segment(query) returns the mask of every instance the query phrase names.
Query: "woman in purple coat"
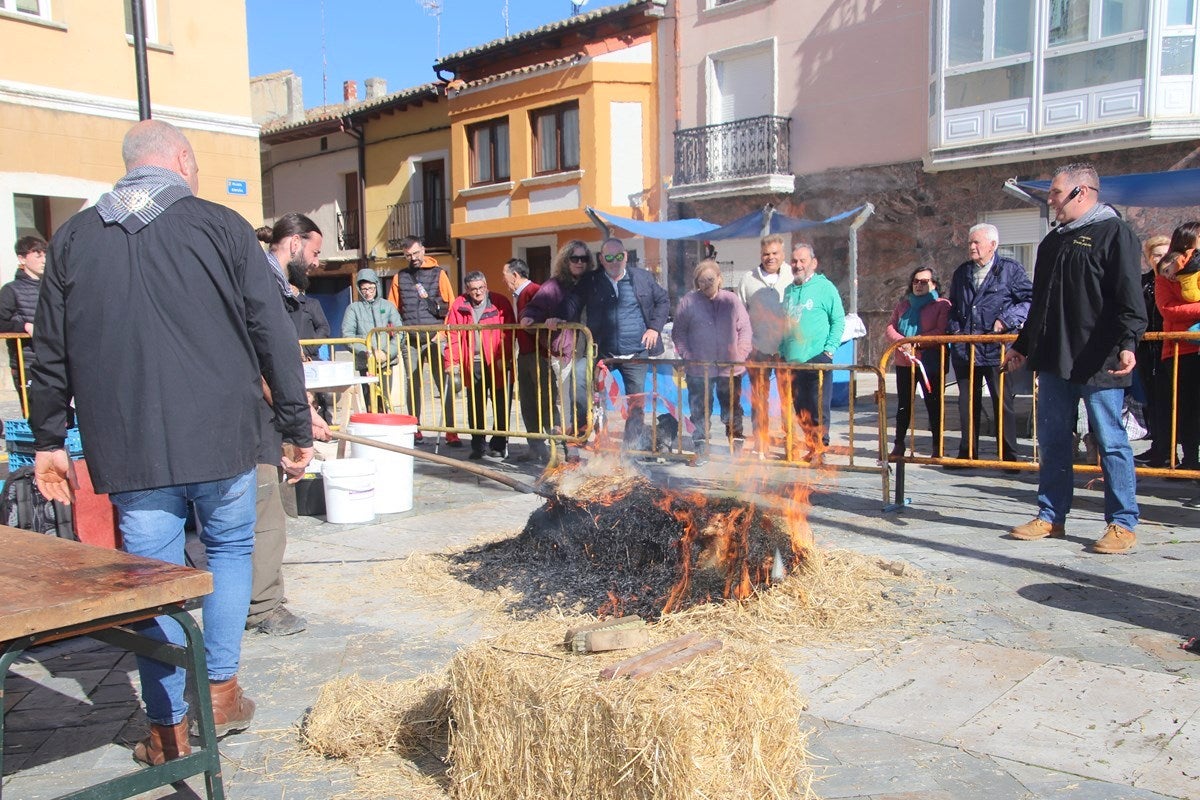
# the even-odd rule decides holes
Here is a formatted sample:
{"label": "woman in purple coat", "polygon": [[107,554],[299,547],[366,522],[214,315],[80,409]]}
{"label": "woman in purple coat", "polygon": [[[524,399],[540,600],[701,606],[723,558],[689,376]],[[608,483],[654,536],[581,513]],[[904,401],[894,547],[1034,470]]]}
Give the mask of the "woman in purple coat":
{"label": "woman in purple coat", "polygon": [[[902,456],[911,421],[913,401],[917,385],[921,386],[932,432],[932,455],[941,456],[941,403],[944,384],[942,346],[917,347],[910,343],[898,349],[895,354],[897,401],[894,445],[890,455],[897,457]],[[951,302],[939,296],[940,285],[934,270],[927,268],[918,268],[910,275],[909,290],[894,309],[885,334],[889,342],[917,336],[933,336],[946,334]]]}
{"label": "woman in purple coat", "polygon": [[720,268],[716,260],[706,259],[696,266],[693,279],[695,289],[682,298],[676,310],[672,335],[677,354],[682,358],[697,363],[685,365],[686,381],[689,394],[690,417],[694,427],[692,438],[696,457],[692,465],[706,464],[708,431],[714,392],[728,436],[735,440],[743,439],[743,410],[740,398],[741,376],[745,371],[744,365],[722,366],[707,362],[744,362],[751,352],[751,326],[746,308],[734,292],[722,289]]}

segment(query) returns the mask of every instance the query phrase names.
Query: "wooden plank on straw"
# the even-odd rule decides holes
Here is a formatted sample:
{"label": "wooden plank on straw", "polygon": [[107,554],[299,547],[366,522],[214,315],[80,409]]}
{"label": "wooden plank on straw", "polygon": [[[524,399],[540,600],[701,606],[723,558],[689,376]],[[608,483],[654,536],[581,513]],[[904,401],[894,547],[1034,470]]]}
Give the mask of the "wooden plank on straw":
{"label": "wooden plank on straw", "polygon": [[721,641],[716,639],[709,639],[693,646],[680,650],[634,668],[627,675],[632,680],[638,680],[660,671],[682,665],[706,653],[718,651],[723,646]]}
{"label": "wooden plank on straw", "polygon": [[699,644],[704,638],[700,633],[689,633],[648,650],[600,671],[600,678],[611,679],[626,675],[635,668],[652,662],[663,657]]}

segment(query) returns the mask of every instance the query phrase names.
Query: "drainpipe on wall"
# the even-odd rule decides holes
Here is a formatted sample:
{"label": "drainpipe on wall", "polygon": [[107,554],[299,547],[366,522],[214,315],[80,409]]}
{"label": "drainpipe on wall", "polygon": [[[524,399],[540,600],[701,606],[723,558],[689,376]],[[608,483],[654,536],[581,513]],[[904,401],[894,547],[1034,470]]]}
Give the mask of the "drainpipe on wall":
{"label": "drainpipe on wall", "polygon": [[361,126],[356,126],[349,117],[344,117],[341,121],[341,128],[343,132],[355,139],[357,144],[358,200],[358,215],[357,226],[358,230],[359,256],[358,261],[360,269],[366,267],[367,259],[365,213],[365,171],[366,163],[365,140],[365,132]]}
{"label": "drainpipe on wall", "polygon": [[146,42],[146,30],[143,0],[130,0],[133,31],[136,83],[139,113],[139,120],[146,120],[151,118],[151,109],[149,91]]}

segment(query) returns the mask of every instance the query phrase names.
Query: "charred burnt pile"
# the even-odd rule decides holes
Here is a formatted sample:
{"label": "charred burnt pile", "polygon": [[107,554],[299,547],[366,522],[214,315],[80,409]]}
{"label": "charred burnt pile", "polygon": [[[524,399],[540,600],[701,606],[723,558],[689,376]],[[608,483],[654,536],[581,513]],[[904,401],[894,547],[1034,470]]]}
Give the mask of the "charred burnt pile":
{"label": "charred burnt pile", "polygon": [[780,579],[805,556],[803,546],[795,546],[783,520],[737,498],[714,498],[695,492],[671,492],[656,486],[639,476],[622,478],[604,477],[581,478],[571,488],[560,484],[561,495],[533,512],[519,536],[465,551],[454,557],[456,575],[482,590],[503,587],[522,596],[512,610],[531,614],[553,607],[574,607],[602,614],[637,614],[646,618],[724,598],[747,598],[758,588]]}

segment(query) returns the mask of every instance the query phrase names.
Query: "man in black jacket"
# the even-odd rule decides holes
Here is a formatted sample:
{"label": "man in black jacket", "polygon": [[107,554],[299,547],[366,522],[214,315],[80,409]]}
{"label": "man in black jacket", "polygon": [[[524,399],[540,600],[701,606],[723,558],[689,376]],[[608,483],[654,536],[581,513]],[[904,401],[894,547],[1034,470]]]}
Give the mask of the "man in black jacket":
{"label": "man in black jacket", "polygon": [[[117,510],[125,550],[181,565],[184,561],[184,525],[190,502],[195,508],[215,590],[203,600],[203,627],[214,718],[218,735],[247,729],[255,709],[237,681],[241,642],[251,590],[251,557],[255,511],[255,469],[264,378],[270,388],[277,426],[291,450],[280,462],[296,480],[312,456],[311,419],[306,398],[299,349],[263,251],[250,225],[233,211],[197,198],[198,170],[192,146],[176,128],[155,119],[135,124],[123,141],[122,155],[128,172],[97,204],[74,215],[55,234],[40,295],[34,339],[39,358],[33,372],[30,402],[38,487],[47,498],[69,503],[75,476],[63,444],[72,397],[96,490],[108,494]],[[154,765],[190,753],[183,670],[140,656],[138,664],[151,734],[134,748],[134,759]],[[180,644],[184,634],[175,621],[159,617],[142,624],[147,635]]]}
{"label": "man in black jacket", "polygon": [[625,445],[639,449],[644,447],[644,386],[648,367],[647,363],[630,364],[626,358],[642,359],[660,355],[665,351],[660,334],[669,316],[669,297],[650,272],[641,268],[627,265],[627,252],[621,239],[609,238],[602,244],[600,259],[603,270],[586,273],[566,301],[565,319],[577,321],[582,311],[587,311],[587,323],[597,347],[599,358],[605,359],[609,369],[621,375],[627,397],[627,416],[624,434]]}
{"label": "man in black jacket", "polygon": [[1034,276],[1033,295],[1027,322],[1006,357],[1003,368],[1010,371],[1026,365],[1038,374],[1037,429],[1040,457],[1038,515],[1009,533],[1021,541],[1065,537],[1065,522],[1073,501],[1073,417],[1080,399],[1088,412],[1090,433],[1097,439],[1104,481],[1106,530],[1093,546],[1095,553],[1122,553],[1135,546],[1138,510],[1132,449],[1121,420],[1125,389],[1131,382],[1137,344],[1148,323],[1140,283],[1140,243],[1130,228],[1110,206],[1098,202],[1099,178],[1093,166],[1083,163],[1066,165],[1055,171],[1047,199],[1057,224],[1039,244]]}
{"label": "man in black jacket", "polygon": [[[40,281],[45,268],[47,242],[39,236],[27,235],[18,239],[15,246],[19,269],[14,280],[0,287],[0,328],[6,332],[32,334],[34,318],[40,287]],[[34,358],[34,352],[31,339],[26,339],[21,342],[18,356],[18,340],[10,339],[8,343],[13,382],[21,402],[23,416],[28,414],[27,400],[28,378]],[[22,357],[24,362],[24,380],[22,376],[21,362]]]}

